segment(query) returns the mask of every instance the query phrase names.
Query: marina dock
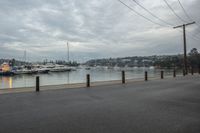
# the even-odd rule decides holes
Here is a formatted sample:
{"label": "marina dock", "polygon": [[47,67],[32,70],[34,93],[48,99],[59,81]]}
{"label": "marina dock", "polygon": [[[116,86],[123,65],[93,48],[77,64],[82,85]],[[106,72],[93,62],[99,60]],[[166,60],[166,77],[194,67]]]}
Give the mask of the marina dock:
{"label": "marina dock", "polygon": [[94,86],[89,88],[83,87],[79,87],[75,89],[65,89],[49,90],[37,92],[24,92],[8,94],[0,94],[0,132],[5,133],[56,133],[54,132],[63,133],[144,133],[200,133],[200,76],[196,75],[190,76],[188,75],[184,77],[169,78],[154,80],[146,82],[131,82],[124,84],[118,84]]}

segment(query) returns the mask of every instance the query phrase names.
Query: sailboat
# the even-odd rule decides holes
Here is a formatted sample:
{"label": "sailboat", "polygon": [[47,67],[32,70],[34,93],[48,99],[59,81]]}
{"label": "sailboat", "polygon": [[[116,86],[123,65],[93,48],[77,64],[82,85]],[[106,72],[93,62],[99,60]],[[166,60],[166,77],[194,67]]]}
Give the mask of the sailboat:
{"label": "sailboat", "polygon": [[[62,72],[76,70],[68,66],[62,65],[60,65],[56,64],[54,68],[50,69],[50,72]],[[67,41],[67,48],[68,54],[67,52],[68,56],[67,55],[68,64],[70,62],[69,59],[69,44]]]}

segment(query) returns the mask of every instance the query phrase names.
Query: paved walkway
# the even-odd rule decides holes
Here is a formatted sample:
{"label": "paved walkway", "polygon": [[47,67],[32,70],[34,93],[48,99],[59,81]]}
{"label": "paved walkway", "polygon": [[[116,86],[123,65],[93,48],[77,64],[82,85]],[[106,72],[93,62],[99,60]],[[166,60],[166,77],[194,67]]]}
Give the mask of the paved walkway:
{"label": "paved walkway", "polygon": [[0,94],[0,133],[200,133],[200,76],[185,76],[187,77],[182,77],[144,82],[129,83],[124,85],[116,85],[100,86],[88,88],[53,90],[43,91],[38,93],[32,92],[28,92],[8,94]]}

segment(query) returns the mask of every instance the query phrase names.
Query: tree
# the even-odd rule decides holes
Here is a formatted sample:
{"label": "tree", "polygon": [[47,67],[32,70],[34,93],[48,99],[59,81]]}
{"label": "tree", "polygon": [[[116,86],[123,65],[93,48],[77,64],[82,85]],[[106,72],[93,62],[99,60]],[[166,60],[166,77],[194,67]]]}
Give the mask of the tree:
{"label": "tree", "polygon": [[191,67],[199,67],[200,65],[200,54],[197,49],[198,48],[193,48],[193,50],[192,48],[189,54],[188,61],[188,62]]}
{"label": "tree", "polygon": [[189,54],[190,56],[194,55],[198,55],[199,53],[197,49],[198,48],[195,48],[191,49],[191,50]]}

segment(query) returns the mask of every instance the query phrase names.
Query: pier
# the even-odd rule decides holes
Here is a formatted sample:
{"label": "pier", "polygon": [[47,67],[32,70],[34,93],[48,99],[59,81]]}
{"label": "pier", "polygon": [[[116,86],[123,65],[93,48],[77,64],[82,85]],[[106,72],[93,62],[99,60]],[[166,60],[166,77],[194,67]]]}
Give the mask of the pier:
{"label": "pier", "polygon": [[127,82],[124,84],[121,83],[115,84],[85,87],[79,87],[75,89],[61,89],[36,92],[24,92],[8,94],[0,94],[0,132],[5,133],[53,133],[57,132],[62,133],[147,133],[200,133],[200,76],[196,74],[197,75],[190,75],[173,78],[168,78],[153,80],[147,82],[143,81],[139,82]]}

